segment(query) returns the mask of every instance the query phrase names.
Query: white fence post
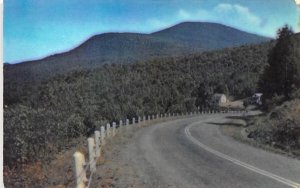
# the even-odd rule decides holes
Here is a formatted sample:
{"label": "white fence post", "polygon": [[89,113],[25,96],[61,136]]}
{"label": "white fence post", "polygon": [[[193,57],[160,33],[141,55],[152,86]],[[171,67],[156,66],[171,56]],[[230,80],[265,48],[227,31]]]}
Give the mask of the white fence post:
{"label": "white fence post", "polygon": [[121,129],[123,126],[123,121],[121,119],[119,122],[119,128]]}
{"label": "white fence post", "polygon": [[101,126],[101,133],[100,131],[101,137],[101,146],[104,146],[105,144],[105,127],[103,126]]}
{"label": "white fence post", "polygon": [[132,124],[135,124],[135,120],[136,121],[134,117],[132,119]]}
{"label": "white fence post", "polygon": [[96,167],[95,160],[95,143],[93,138],[88,138],[88,144],[89,160],[90,170],[91,172],[95,171]]}
{"label": "white fence post", "polygon": [[107,138],[110,138],[111,135],[110,130],[110,125],[111,124],[107,123],[106,128],[106,134]]}
{"label": "white fence post", "polygon": [[139,115],[137,118],[137,126],[140,127],[141,125],[140,126],[141,118]]}
{"label": "white fence post", "polygon": [[99,157],[101,153],[100,144],[100,132],[99,131],[95,131],[95,135],[96,147],[95,145],[96,149],[96,157]]}
{"label": "white fence post", "polygon": [[76,180],[76,188],[84,188],[85,186],[85,182],[87,182],[86,173],[84,170],[85,160],[84,156],[83,154],[79,152],[75,152],[73,155],[74,163],[75,168],[74,168]]}
{"label": "white fence post", "polygon": [[126,132],[129,128],[129,123],[130,123],[129,119],[126,119],[125,124]]}
{"label": "white fence post", "polygon": [[115,136],[116,134],[116,123],[114,121],[112,124],[113,129],[112,127],[112,136]]}

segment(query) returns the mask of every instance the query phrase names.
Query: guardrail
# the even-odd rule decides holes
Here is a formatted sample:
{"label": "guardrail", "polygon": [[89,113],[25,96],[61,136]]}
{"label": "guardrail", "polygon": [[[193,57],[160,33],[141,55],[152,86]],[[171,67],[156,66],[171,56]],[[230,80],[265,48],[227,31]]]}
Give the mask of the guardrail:
{"label": "guardrail", "polygon": [[118,126],[116,122],[113,122],[112,125],[108,123],[105,127],[101,125],[100,130],[96,130],[93,137],[89,137],[87,140],[88,152],[88,161],[86,161],[84,154],[78,151],[73,154],[74,167],[76,182],[76,188],[89,188],[92,180],[93,175],[96,170],[96,163],[101,155],[102,147],[106,144],[106,140],[113,137],[117,134],[122,133],[123,129],[127,130],[130,125],[135,125],[133,126],[141,127],[152,120],[163,119],[174,117],[181,117],[199,115],[203,114],[226,113],[240,113],[245,111],[241,111],[223,110],[224,111],[216,110],[202,110],[204,111],[185,112],[187,113],[180,112],[182,113],[168,113],[152,115],[144,116],[142,117],[138,116],[137,119],[133,117],[130,124],[130,119],[126,119],[125,124],[123,124],[123,120],[120,120]]}

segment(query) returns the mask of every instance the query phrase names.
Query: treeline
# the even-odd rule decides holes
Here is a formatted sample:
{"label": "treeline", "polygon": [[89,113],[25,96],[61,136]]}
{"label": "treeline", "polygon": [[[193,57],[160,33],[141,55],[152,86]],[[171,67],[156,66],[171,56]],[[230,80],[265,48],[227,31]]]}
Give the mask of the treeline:
{"label": "treeline", "polygon": [[56,76],[37,85],[33,85],[29,83],[12,88],[9,84],[14,80],[5,80],[4,103],[4,164],[12,166],[33,161],[50,159],[53,154],[63,150],[71,144],[71,140],[82,135],[88,135],[94,128],[104,124],[104,123],[146,114],[187,111],[195,110],[199,106],[209,106],[212,93],[223,93],[240,98],[247,97],[255,92],[259,77],[267,63],[267,54],[272,45],[268,43],[258,45],[253,45],[213,52],[209,52],[177,58],[167,58],[131,64],[119,64],[105,65],[98,69],[90,71],[78,71],[71,74]]}

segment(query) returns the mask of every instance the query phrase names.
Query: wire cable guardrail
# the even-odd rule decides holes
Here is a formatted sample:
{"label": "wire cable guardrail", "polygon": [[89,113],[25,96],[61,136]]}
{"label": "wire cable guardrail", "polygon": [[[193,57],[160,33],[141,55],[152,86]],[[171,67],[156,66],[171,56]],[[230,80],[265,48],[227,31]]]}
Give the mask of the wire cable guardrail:
{"label": "wire cable guardrail", "polygon": [[[106,143],[106,139],[113,137],[118,133],[119,133],[118,129],[129,128],[129,125],[133,125],[139,128],[145,126],[147,122],[149,122],[152,120],[165,119],[173,117],[177,117],[192,116],[204,114],[227,113],[244,113],[247,111],[227,110],[203,109],[192,112],[170,113],[151,115],[140,117],[133,117],[131,123],[129,119],[125,119],[125,124],[123,124],[123,120],[120,120],[118,126],[117,126],[116,122],[113,122],[111,127],[111,123],[107,123],[106,127],[102,126],[101,125],[100,130],[96,130],[94,133],[94,137],[90,137],[87,139],[88,147],[88,161],[86,162],[84,154],[78,151],[73,154],[74,163],[74,167],[76,182],[76,188],[89,188],[91,184],[93,175],[96,171],[96,167],[98,159],[101,155],[102,148]],[[89,177],[87,179],[87,172]]]}

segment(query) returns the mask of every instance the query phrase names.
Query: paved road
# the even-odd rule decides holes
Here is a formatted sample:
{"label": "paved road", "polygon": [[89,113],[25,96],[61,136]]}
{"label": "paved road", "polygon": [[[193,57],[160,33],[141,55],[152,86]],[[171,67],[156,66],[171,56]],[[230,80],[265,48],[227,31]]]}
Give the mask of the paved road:
{"label": "paved road", "polygon": [[238,188],[254,188],[259,187],[270,188],[299,187],[300,179],[300,161],[269,152],[238,142],[227,136],[223,135],[220,129],[221,124],[227,121],[228,114],[216,114],[212,115],[203,115],[196,117],[176,120],[168,122],[162,123],[139,130],[135,135],[132,142],[126,146],[121,153],[123,160],[127,161],[127,164],[136,170],[143,187],[191,187]]}

